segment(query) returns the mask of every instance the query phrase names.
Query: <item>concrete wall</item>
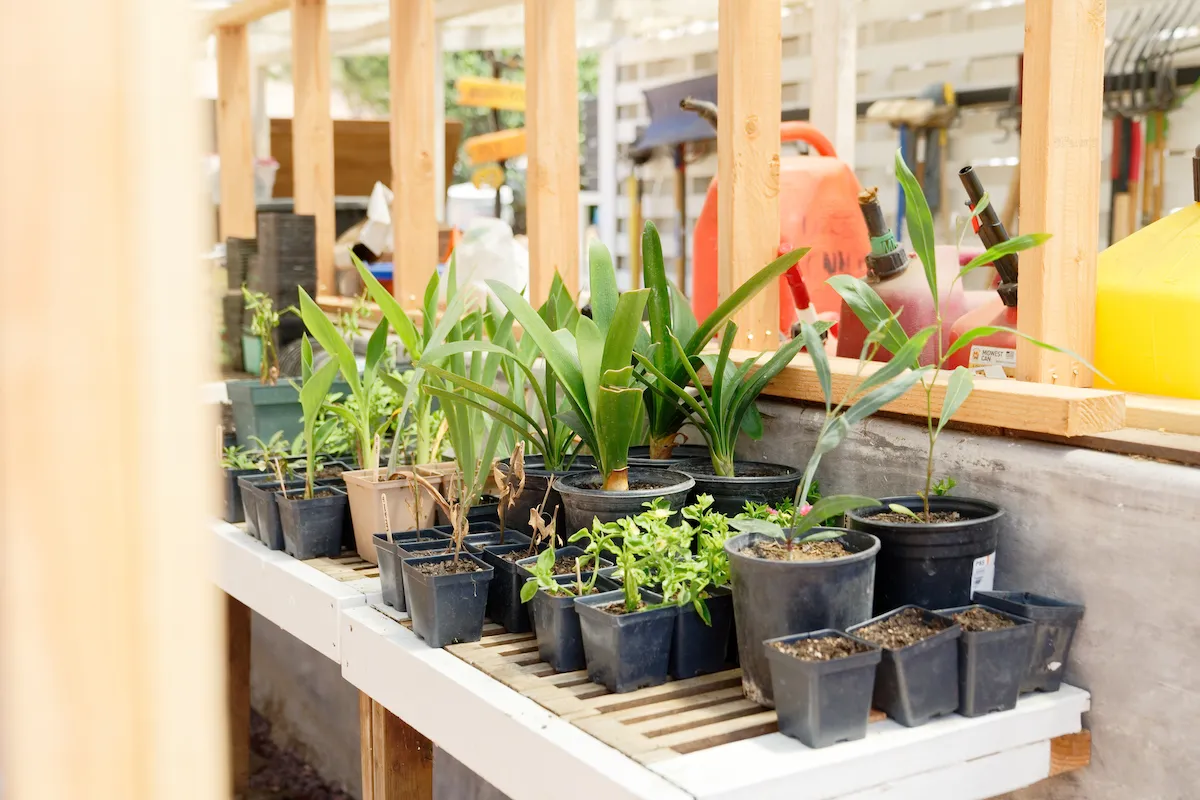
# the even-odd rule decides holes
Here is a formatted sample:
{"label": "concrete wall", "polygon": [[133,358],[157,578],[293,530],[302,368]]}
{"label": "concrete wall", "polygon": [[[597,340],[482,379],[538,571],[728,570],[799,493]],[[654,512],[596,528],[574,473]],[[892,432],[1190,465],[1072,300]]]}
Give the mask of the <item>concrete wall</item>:
{"label": "concrete wall", "polygon": [[[936,476],[951,475],[959,482],[954,494],[984,498],[1000,504],[1007,512],[997,557],[996,589],[1026,589],[1084,602],[1088,609],[1073,647],[1066,680],[1093,692],[1092,709],[1086,722],[1094,737],[1092,766],[1014,795],[1021,800],[1108,800],[1195,798],[1200,755],[1191,724],[1200,714],[1200,611],[1191,599],[1200,573],[1200,469],[1040,442],[945,431],[938,441]],[[824,460],[818,473],[823,493],[855,493],[878,497],[911,494],[923,484],[927,438],[923,428],[891,420],[870,419]],[[760,403],[766,419],[763,440],[745,445],[743,456],[804,466],[824,415],[781,401]]]}

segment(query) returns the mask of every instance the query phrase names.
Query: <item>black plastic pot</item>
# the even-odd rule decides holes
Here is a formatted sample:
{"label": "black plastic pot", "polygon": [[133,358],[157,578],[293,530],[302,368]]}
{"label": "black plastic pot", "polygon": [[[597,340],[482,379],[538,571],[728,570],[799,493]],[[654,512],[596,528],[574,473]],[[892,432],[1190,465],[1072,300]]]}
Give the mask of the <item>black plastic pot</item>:
{"label": "black plastic pot", "polygon": [[[511,502],[505,513],[505,527],[530,534],[534,532],[529,523],[531,511],[541,505],[545,514],[549,517],[561,506],[562,500],[557,488],[551,489],[547,497],[546,491],[549,483],[570,473],[594,469],[594,464],[590,459],[584,460],[577,457],[570,469],[552,471],[544,469],[544,461],[541,455],[531,455],[524,458],[525,487],[519,496]],[[499,468],[507,478],[510,466],[509,458],[499,462]]]}
{"label": "black plastic pot", "polygon": [[[996,711],[1012,710],[1016,706],[1022,680],[1025,676],[1034,642],[1035,627],[1032,621],[991,608],[986,610],[1013,621],[1016,626],[994,631],[971,631],[964,629],[958,641],[959,704],[958,713],[966,717],[980,716]],[[944,616],[951,617],[956,613],[985,606],[973,605],[937,611]]]}
{"label": "black plastic pot", "polygon": [[[540,589],[528,603],[531,622],[538,642],[539,657],[558,673],[580,670],[586,668],[586,660],[578,613],[574,601],[576,595],[551,595]],[[595,583],[600,592],[609,592],[619,588],[616,583],[600,576]],[[562,582],[573,581],[574,577],[562,576]]]}
{"label": "black plastic pot", "polygon": [[726,657],[728,646],[730,626],[733,618],[733,605],[732,592],[726,587],[717,589],[705,600],[712,625],[707,625],[691,604],[680,606],[676,617],[668,672],[673,679],[680,680],[721,671],[727,667]]}
{"label": "black plastic pot", "polygon": [[[569,556],[579,556],[585,553],[582,548],[572,545],[556,548],[556,557]],[[532,574],[532,568],[538,559],[536,555],[516,561],[517,566],[528,575]],[[602,558],[599,559],[601,576],[611,577],[616,569],[612,561]],[[585,581],[589,578],[593,569],[581,570],[580,577]],[[556,576],[566,580],[575,580],[574,574],[570,575]]]}
{"label": "black plastic pot", "polygon": [[[911,728],[922,725],[934,718],[957,710],[959,705],[958,658],[957,641],[962,632],[957,624],[948,618],[948,627],[923,640],[896,650],[883,648],[881,661],[877,671],[872,704],[901,724]],[[852,634],[869,624],[916,606],[908,605],[850,627],[847,631]],[[920,609],[926,620],[941,616],[925,609]]]}
{"label": "black plastic pot", "polygon": [[529,543],[515,543],[483,546],[478,557],[494,568],[494,576],[490,585],[486,611],[487,618],[502,626],[511,634],[532,631],[528,607],[521,602],[520,592],[529,574],[516,563],[501,557],[505,553],[528,550]]}
{"label": "black plastic pot", "polygon": [[1058,690],[1062,682],[1073,638],[1078,625],[1084,614],[1085,606],[1047,596],[1023,592],[980,591],[975,594],[975,602],[993,609],[1031,620],[1035,624],[1034,641],[1027,669],[1021,684],[1021,692],[1039,691],[1052,692]]}
{"label": "black plastic pot", "polygon": [[406,598],[403,585],[402,566],[402,557],[397,545],[402,542],[406,543],[432,539],[446,539],[445,534],[431,529],[391,534],[383,533],[375,534],[374,538],[378,559],[383,599],[386,604],[402,612],[407,610]]}
{"label": "black plastic pot", "polygon": [[868,618],[871,614],[876,555],[879,550],[879,540],[868,534],[848,530],[839,540],[854,555],[821,561],[775,561],[757,558],[743,553],[743,549],[768,538],[761,534],[747,533],[732,537],[724,543],[730,562],[743,689],[747,698],[766,707],[773,707],[770,668],[761,644],[768,639],[829,628],[841,630]]}
{"label": "black plastic pot", "polygon": [[265,474],[256,468],[242,469],[222,468],[222,479],[224,499],[223,519],[227,522],[236,524],[246,521],[245,512],[239,481],[241,477]]}
{"label": "black plastic pot", "polygon": [[881,506],[858,509],[847,514],[847,527],[877,536],[881,546],[877,561],[874,610],[877,615],[905,605],[916,605],[926,608],[958,607],[972,602],[972,591],[991,589],[1001,519],[1004,513],[1000,507],[987,501],[950,496],[935,496],[930,500],[931,511],[958,512],[964,517],[963,521],[948,523],[900,523],[873,520],[871,515],[887,511],[888,504],[899,504],[920,514],[924,506],[920,497],[882,498]]}
{"label": "black plastic pot", "polygon": [[[259,539],[271,550],[284,550],[284,544],[278,506],[275,499],[275,493],[281,488],[275,476],[267,476],[263,479],[253,478],[249,480],[242,479],[243,497],[249,500],[245,507],[248,515],[253,507],[256,521],[256,532]],[[302,491],[305,485],[304,481],[288,480],[282,485],[290,494]]]}
{"label": "black plastic pot", "polygon": [[493,576],[492,568],[470,554],[461,554],[460,558],[469,559],[482,569],[478,571],[447,575],[427,575],[417,568],[420,564],[447,561],[454,556],[448,555],[408,558],[403,561],[403,576],[409,613],[413,632],[433,647],[441,647],[453,643],[478,641],[481,637],[489,585]]}
{"label": "black plastic pot", "polygon": [[[599,607],[624,600],[624,591],[618,590],[573,599],[579,618],[589,679],[606,687],[610,692],[622,693],[666,682],[673,630],[677,607],[669,606],[626,614],[610,614]],[[644,603],[661,603],[661,598],[642,589],[641,594]]]}
{"label": "black plastic pot", "polygon": [[629,449],[628,464],[632,466],[673,469],[675,465],[692,459],[709,457],[709,448],[705,445],[680,444],[675,446],[670,459],[655,459],[650,457],[650,447],[646,445],[634,446]]}
{"label": "black plastic pot", "polygon": [[275,493],[283,540],[283,549],[289,555],[299,560],[321,557],[335,557],[340,554],[344,516],[347,510],[347,496],[333,487],[322,487],[323,491],[332,492],[331,496],[308,499],[287,497],[281,492]]}
{"label": "black plastic pot", "polygon": [[[469,526],[485,523],[489,523],[499,528],[498,521],[498,503],[494,499],[490,502],[483,502],[473,506],[468,511],[467,516]],[[439,505],[437,511],[437,521],[439,525],[449,524],[449,519]]]}
{"label": "black plastic pot", "polygon": [[645,488],[631,489],[623,492],[603,490],[601,474],[594,470],[575,472],[559,479],[557,483],[563,504],[565,522],[564,535],[568,536],[581,529],[591,529],[594,520],[609,522],[635,515],[644,511],[644,504],[656,498],[665,498],[671,509],[677,512],[686,504],[689,492],[695,484],[692,478],[678,471],[631,467],[628,474],[630,486],[644,484]]}
{"label": "black plastic pot", "polygon": [[248,475],[238,477],[236,481],[242,505],[244,519],[247,531],[250,535],[261,539],[258,530],[258,502],[262,495],[253,491],[253,485],[270,482],[275,476],[265,472],[256,472]]}
{"label": "black plastic pot", "polygon": [[681,462],[672,468],[691,476],[696,483],[689,495],[688,503],[693,503],[700,494],[707,494],[713,497],[712,509],[732,517],[742,511],[746,502],[765,503],[775,507],[782,500],[792,501],[804,473],[787,465],[750,461],[734,461],[735,477],[725,477],[716,475],[710,458],[698,458]]}
{"label": "black plastic pot", "polygon": [[[826,629],[767,640],[762,644],[769,663],[780,732],[814,749],[842,742],[865,738],[871,708],[876,670],[883,654],[879,646],[838,631]],[[868,647],[867,651],[828,661],[805,661],[777,649],[771,645],[828,637],[850,638]]]}
{"label": "black plastic pot", "polygon": [[[468,518],[468,535],[491,532],[498,532],[500,528],[497,522],[493,520],[481,520],[473,521]],[[453,526],[448,524],[437,524],[431,528],[449,536],[453,534]]]}
{"label": "black plastic pot", "polygon": [[[422,542],[413,539],[402,540],[395,545],[398,557],[402,560],[411,557],[447,554],[453,555],[454,545],[448,533],[439,528],[432,528],[422,532],[436,534],[446,537],[441,539],[431,539],[427,535]],[[499,531],[475,534],[468,534],[464,539],[460,557],[471,555],[481,559],[483,548],[498,543]],[[529,544],[529,538],[514,531],[507,531],[505,538],[507,543],[526,548]],[[400,600],[407,608],[407,585],[404,581],[402,572],[400,591]],[[499,577],[494,573],[493,582]]]}

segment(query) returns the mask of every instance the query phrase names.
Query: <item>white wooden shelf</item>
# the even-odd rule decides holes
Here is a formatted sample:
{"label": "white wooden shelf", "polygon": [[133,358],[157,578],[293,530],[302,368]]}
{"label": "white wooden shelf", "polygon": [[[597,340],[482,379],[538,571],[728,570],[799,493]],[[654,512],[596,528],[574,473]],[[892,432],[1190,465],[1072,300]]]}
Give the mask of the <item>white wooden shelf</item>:
{"label": "white wooden shelf", "polygon": [[815,751],[776,732],[642,765],[445,650],[429,648],[402,624],[406,616],[383,606],[377,577],[340,581],[309,564],[269,550],[237,527],[220,522],[213,526],[219,549],[215,581],[223,590],[340,664],[345,679],[515,800],[558,800],[564,793],[587,798],[659,800],[828,800],[968,800],[993,797],[1033,784],[1051,774],[1051,739],[1078,731],[1091,700],[1088,692],[1066,685],[1057,693],[1025,696],[1015,710],[972,719],[953,715],[914,729],[886,720],[871,724],[866,739]]}

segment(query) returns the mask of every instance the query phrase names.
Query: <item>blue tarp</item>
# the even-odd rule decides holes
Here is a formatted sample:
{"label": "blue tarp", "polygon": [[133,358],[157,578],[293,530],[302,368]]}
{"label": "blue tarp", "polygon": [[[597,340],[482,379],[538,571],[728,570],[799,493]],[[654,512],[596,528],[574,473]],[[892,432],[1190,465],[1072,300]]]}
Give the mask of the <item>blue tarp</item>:
{"label": "blue tarp", "polygon": [[710,124],[694,112],[684,110],[679,107],[680,100],[688,97],[716,103],[717,99],[717,76],[713,74],[644,91],[651,123],[646,127],[633,145],[633,150],[647,150],[660,146],[715,139],[717,134]]}

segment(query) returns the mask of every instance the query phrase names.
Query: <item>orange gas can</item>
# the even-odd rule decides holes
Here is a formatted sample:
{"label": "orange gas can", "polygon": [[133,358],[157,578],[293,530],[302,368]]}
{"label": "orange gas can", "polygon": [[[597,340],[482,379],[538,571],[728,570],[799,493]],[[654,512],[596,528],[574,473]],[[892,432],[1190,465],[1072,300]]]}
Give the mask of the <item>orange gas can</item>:
{"label": "orange gas can", "polygon": [[[808,123],[794,121],[781,124],[781,141],[806,141],[817,155],[785,157],[780,162],[780,247],[811,247],[810,253],[793,268],[800,270],[817,312],[839,312],[841,305],[840,297],[825,282],[828,277],[843,273],[861,277],[866,273],[865,258],[870,249],[866,226],[858,207],[859,183],[852,169],[837,159],[833,146],[824,135]],[[717,181],[715,177],[710,185],[693,234],[693,260],[694,270],[692,305],[698,320],[706,317],[718,304],[717,275]],[[796,318],[792,294],[784,278],[780,278],[780,331],[788,332]]]}

